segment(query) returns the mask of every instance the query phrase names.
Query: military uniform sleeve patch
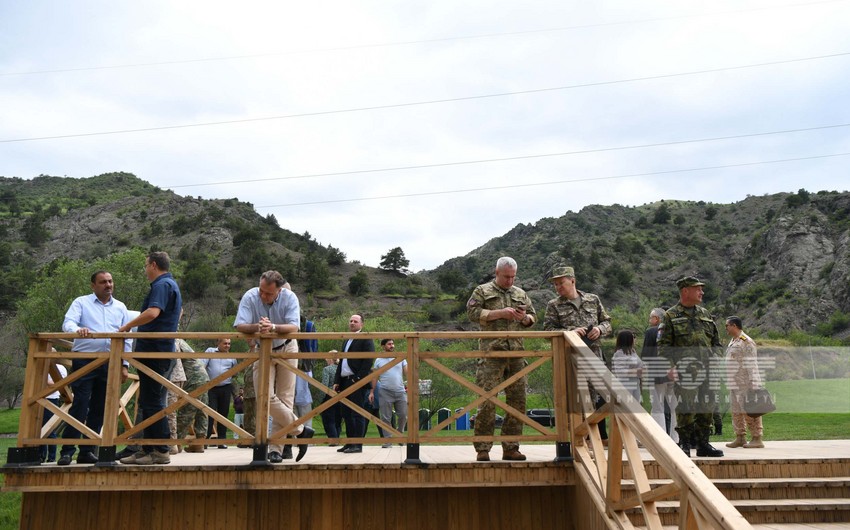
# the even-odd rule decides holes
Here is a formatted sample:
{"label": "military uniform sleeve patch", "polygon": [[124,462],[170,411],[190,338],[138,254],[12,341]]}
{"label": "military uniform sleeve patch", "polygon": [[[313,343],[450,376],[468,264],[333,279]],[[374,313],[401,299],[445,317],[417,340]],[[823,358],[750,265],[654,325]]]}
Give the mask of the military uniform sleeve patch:
{"label": "military uniform sleeve patch", "polygon": [[467,303],[467,308],[472,308],[480,304],[479,303],[475,298],[470,298]]}

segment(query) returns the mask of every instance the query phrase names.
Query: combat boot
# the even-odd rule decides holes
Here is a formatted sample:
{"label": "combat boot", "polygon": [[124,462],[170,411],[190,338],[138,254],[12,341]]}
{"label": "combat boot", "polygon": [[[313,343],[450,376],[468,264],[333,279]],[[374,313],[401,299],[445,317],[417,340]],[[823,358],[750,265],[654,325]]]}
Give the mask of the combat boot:
{"label": "combat boot", "polygon": [[763,448],[765,447],[760,436],[753,436],[750,442],[747,443],[742,446],[745,448]]}
{"label": "combat boot", "polygon": [[706,441],[704,441],[697,446],[696,456],[701,457],[723,457],[724,455],[723,451],[715,448]]}
{"label": "combat boot", "polygon": [[686,455],[690,458],[691,456],[690,451],[691,453],[691,446],[689,442],[685,440],[681,440],[679,445],[680,447]]}
{"label": "combat boot", "polygon": [[732,442],[726,444],[727,447],[732,448],[742,447],[746,444],[746,440],[744,435],[737,435],[735,440]]}

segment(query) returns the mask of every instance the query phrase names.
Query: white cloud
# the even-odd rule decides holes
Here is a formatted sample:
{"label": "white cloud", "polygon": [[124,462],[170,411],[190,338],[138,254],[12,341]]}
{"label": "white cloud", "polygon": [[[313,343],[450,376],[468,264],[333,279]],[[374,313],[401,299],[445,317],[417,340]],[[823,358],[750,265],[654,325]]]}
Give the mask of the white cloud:
{"label": "white cloud", "polygon": [[[323,1],[298,4],[274,2],[149,2],[135,6],[95,0],[61,4],[38,1],[0,6],[6,29],[0,38],[0,140],[302,114],[588,84],[850,52],[850,3],[841,1],[779,7],[767,0],[711,3],[627,2],[454,2],[408,3]],[[452,102],[192,128],[41,141],[0,143],[0,175],[26,177],[44,173],[82,177],[115,170],[130,171],[160,187],[424,165],[645,144],[850,122],[847,55],[832,58],[754,68]],[[282,226],[342,249],[351,258],[374,266],[388,249],[401,245],[415,270],[434,267],[516,226],[595,203],[643,204],[664,198],[733,202],[755,193],[846,188],[843,157],[772,165],[466,193],[258,209],[275,215]],[[258,207],[626,175],[850,151],[850,127],[774,136],[468,165],[181,188],[179,194],[240,198]],[[142,64],[158,65],[27,75],[2,75],[47,70]],[[164,64],[173,61],[246,56],[246,58]]]}

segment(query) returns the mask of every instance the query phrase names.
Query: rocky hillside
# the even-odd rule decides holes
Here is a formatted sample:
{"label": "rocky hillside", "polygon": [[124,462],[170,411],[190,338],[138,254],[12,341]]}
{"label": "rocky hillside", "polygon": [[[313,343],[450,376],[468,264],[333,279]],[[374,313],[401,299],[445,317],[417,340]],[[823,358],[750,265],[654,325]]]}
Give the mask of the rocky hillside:
{"label": "rocky hillside", "polygon": [[245,288],[255,285],[260,273],[269,268],[276,268],[292,283],[311,315],[332,313],[342,302],[354,297],[348,284],[355,275],[359,280],[357,297],[378,297],[370,306],[400,313],[415,311],[435,297],[436,286],[426,287],[420,277],[412,277],[346,262],[344,253],[330,245],[320,245],[308,233],[297,234],[279,226],[273,215],[263,217],[249,204],[234,199],[212,200],[180,195],[157,188],[128,173],[113,173],[82,179],[41,176],[31,180],[0,178],[0,280],[6,287],[0,295],[0,311],[11,311],[40,271],[47,270],[62,259],[91,261],[133,248],[166,250],[179,266],[181,287],[188,301],[201,302],[207,295],[230,297],[225,306],[234,307]]}
{"label": "rocky hillside", "polygon": [[533,224],[522,224],[461,257],[450,259],[435,270],[407,276],[347,262],[341,250],[319,244],[307,233],[299,235],[279,226],[274,216],[260,216],[251,205],[234,199],[214,200],[182,196],[155,187],[129,173],[112,173],[83,179],[42,176],[34,179],[0,178],[0,311],[11,311],[39,271],[62,259],[91,260],[130,248],[167,250],[183,268],[182,286],[189,300],[201,300],[211,292],[230,297],[230,307],[246,286],[253,285],[260,272],[273,265],[292,282],[311,315],[330,316],[356,307],[372,314],[390,314],[445,325],[466,321],[456,316],[472,287],[489,274],[498,256],[511,255],[520,263],[519,282],[533,297],[539,312],[554,294],[546,280],[552,267],[562,262],[577,270],[579,289],[598,293],[609,308],[617,306],[631,310],[676,303],[675,279],[689,273],[708,281],[705,303],[719,316],[737,314],[764,331],[801,329],[840,337],[847,334],[850,312],[850,193],[801,191],[745,199],[733,205],[667,201],[635,207],[594,205],[558,218],[544,218]]}
{"label": "rocky hillside", "polygon": [[720,204],[666,201],[635,207],[593,205],[557,218],[545,218],[532,225],[521,224],[462,257],[451,259],[431,273],[445,286],[467,287],[489,273],[499,255],[511,255],[520,262],[519,280],[541,305],[554,294],[547,282],[548,273],[558,262],[575,266],[579,289],[597,293],[608,307],[670,306],[677,298],[674,280],[691,273],[707,280],[705,303],[719,316],[737,314],[764,331],[800,329],[834,335],[846,334],[850,301],[850,193],[824,192],[813,194],[802,191],[749,198],[734,204]]}

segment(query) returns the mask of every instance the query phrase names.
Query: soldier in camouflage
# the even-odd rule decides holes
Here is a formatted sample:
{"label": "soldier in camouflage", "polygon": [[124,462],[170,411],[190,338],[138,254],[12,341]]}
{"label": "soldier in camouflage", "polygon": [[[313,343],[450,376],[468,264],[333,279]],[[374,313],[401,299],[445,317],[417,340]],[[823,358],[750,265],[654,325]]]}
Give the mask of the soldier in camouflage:
{"label": "soldier in camouflage", "polygon": [[[520,331],[533,325],[536,314],[529,296],[522,290],[514,285],[517,269],[517,262],[509,257],[502,257],[497,261],[494,280],[478,286],[473,292],[467,303],[467,312],[469,320],[479,324],[481,331]],[[524,350],[522,339],[513,338],[509,339],[480,339],[479,348],[485,355],[478,360],[476,380],[478,386],[487,392],[526,367],[526,361],[522,358],[489,357],[488,352]],[[476,436],[492,436],[494,432],[495,406],[489,401],[480,406],[474,428]],[[526,407],[526,378],[523,377],[505,389],[506,403],[524,414]],[[518,442],[502,441],[503,460],[526,460],[526,456],[520,452]],[[521,435],[523,423],[509,414],[502,425],[502,435]],[[478,461],[490,461],[489,454],[493,442],[474,442]]]}
{"label": "soldier in camouflage", "polygon": [[[253,365],[250,365],[242,372],[244,384],[243,389],[243,408],[244,412],[243,423],[243,429],[253,436],[256,432],[256,399],[255,388],[253,378]],[[249,341],[250,352],[256,352],[258,349],[258,341]],[[239,444],[238,447],[249,447],[249,444]]]}
{"label": "soldier in camouflage", "polygon": [[[196,442],[189,445],[186,451],[191,452],[204,453],[203,441],[207,434],[207,413],[191,405],[186,405],[178,410],[177,419],[177,439],[186,438],[190,424],[194,426]],[[196,389],[210,381],[203,364],[199,359],[191,358],[182,359],[183,368],[186,379],[183,388],[187,393],[191,393]],[[205,392],[195,397],[205,405],[208,404],[207,392]]]}
{"label": "soldier in camouflage", "polygon": [[699,304],[702,300],[704,283],[694,277],[690,276],[679,279],[676,284],[680,292],[680,302],[665,312],[658,330],[658,355],[670,362],[669,378],[675,382],[675,390],[678,403],[676,409],[677,429],[681,448],[689,457],[691,448],[695,446],[699,457],[722,457],[724,453],[708,444],[714,407],[715,393],[712,387],[712,371],[718,367],[722,352],[718,330],[711,314]]}
{"label": "soldier in camouflage", "polygon": [[[600,360],[604,360],[601,344],[601,339],[612,334],[611,318],[597,295],[581,291],[576,288],[575,272],[573,267],[563,266],[554,268],[549,279],[559,296],[548,302],[544,320],[544,330],[549,331],[558,330],[575,331]],[[606,403],[604,399],[591,385],[590,392],[594,404],[597,409]],[[605,420],[598,424],[601,438],[605,444],[608,438]]]}
{"label": "soldier in camouflage", "polygon": [[601,301],[597,295],[580,291],[576,287],[576,280],[573,267],[556,267],[553,271],[550,280],[559,296],[548,302],[544,320],[544,331],[559,330],[576,331],[582,338],[588,346],[599,358],[604,360],[601,347],[601,339],[612,334],[611,318],[606,311]]}
{"label": "soldier in camouflage", "polygon": [[[182,389],[186,380],[181,360],[178,358],[173,360],[173,365],[169,377],[169,381]],[[177,432],[177,411],[173,411],[167,415],[168,425],[171,439],[175,439]],[[177,339],[175,343],[177,353],[178,352],[194,351],[184,339]],[[166,396],[166,407],[169,407],[177,401],[177,396],[173,390],[169,389]],[[170,454],[177,454],[182,448],[182,446],[176,445],[172,445],[169,450]]]}

